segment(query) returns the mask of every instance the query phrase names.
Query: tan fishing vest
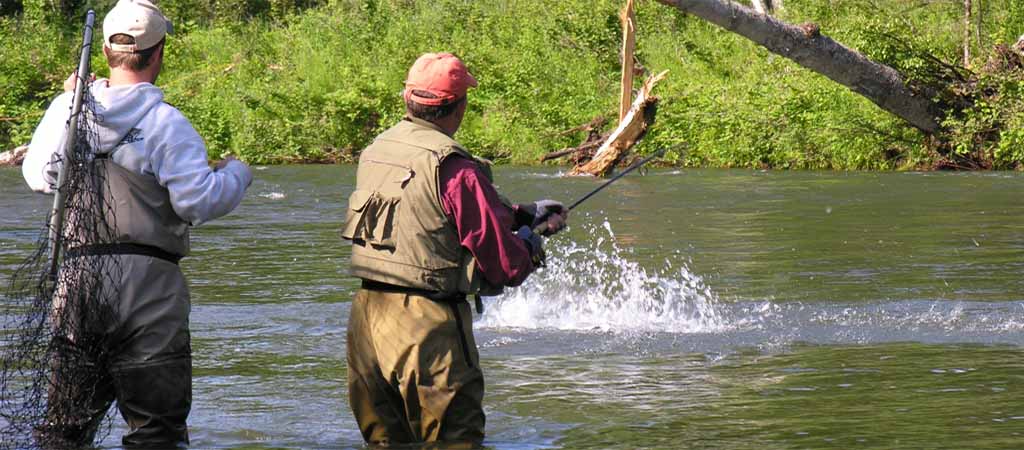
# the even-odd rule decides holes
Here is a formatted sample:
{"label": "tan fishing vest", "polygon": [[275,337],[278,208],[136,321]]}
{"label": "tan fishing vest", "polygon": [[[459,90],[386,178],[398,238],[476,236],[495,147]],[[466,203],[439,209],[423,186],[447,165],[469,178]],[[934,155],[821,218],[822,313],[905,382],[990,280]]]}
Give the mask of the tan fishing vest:
{"label": "tan fishing vest", "polygon": [[[189,252],[189,225],[175,213],[171,204],[168,190],[157,183],[156,178],[135,173],[117,164],[109,158],[97,158],[98,171],[105,177],[107,193],[102,197],[112,204],[114,208],[106,208],[108,224],[114,225],[117,235],[103,237],[104,242],[82,242],[86,245],[104,243],[138,244],[155,247],[177,256],[186,256]],[[74,221],[73,216],[67,220]]]}
{"label": "tan fishing vest", "polygon": [[342,238],[352,242],[351,273],[359,278],[406,287],[449,293],[496,295],[501,289],[488,286],[476,267],[475,259],[460,243],[455,226],[448,219],[442,207],[439,174],[441,162],[453,155],[476,161],[460,144],[443,133],[432,123],[416,119],[405,119],[380,135],[361,153],[357,173],[356,190],[350,195],[346,220],[341,233]]}

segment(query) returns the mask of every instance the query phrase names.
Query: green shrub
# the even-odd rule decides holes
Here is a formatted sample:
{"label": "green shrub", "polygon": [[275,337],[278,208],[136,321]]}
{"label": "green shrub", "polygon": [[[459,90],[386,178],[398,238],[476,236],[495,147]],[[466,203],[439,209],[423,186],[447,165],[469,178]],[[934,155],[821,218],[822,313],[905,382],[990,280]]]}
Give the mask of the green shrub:
{"label": "green shrub", "polygon": [[[183,111],[207,141],[212,159],[231,153],[251,162],[346,161],[354,157],[375,135],[401,118],[404,110],[400,94],[407,67],[423,52],[448,50],[461,56],[481,83],[471,94],[468,114],[457,138],[474,151],[499,162],[534,163],[546,152],[580,143],[584,135],[560,133],[601,116],[612,118],[618,113],[620,0],[492,0],[162,0],[161,5],[176,24],[177,34],[168,39],[166,65],[159,81],[168,101]],[[930,166],[937,155],[923,135],[858,95],[736,35],[653,2],[638,3],[638,57],[649,71],[671,71],[654,92],[660,99],[657,121],[637,151],[686,143],[685,150],[672,151],[665,159],[686,166],[864,169],[894,169]],[[923,82],[940,82],[952,75],[942,62],[958,61],[961,19],[957,3],[938,2],[916,5],[897,0],[873,2],[792,0],[781,18],[792,23],[815,21],[826,34]],[[26,142],[43,109],[73,65],[79,30],[74,16],[90,5],[104,12],[114,0],[71,3],[70,19],[44,18],[40,30],[14,40],[39,23],[20,17],[0,19],[0,118],[0,149]],[[1009,78],[985,81],[1002,93],[947,121],[951,143],[962,152],[986,152],[997,168],[1019,167],[1024,160],[1020,82]],[[1024,29],[1024,0],[984,1],[987,43],[1009,42]],[[979,146],[978,135],[991,127],[999,129]],[[977,63],[984,63],[985,49],[976,49]],[[96,51],[94,65],[104,61]]]}

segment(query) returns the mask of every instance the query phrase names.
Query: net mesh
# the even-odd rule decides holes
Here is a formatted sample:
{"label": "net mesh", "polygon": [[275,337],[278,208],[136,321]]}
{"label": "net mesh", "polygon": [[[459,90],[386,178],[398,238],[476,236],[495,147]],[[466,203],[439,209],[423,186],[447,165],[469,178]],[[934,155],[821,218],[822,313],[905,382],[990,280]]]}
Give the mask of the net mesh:
{"label": "net mesh", "polygon": [[[12,275],[2,306],[0,344],[0,450],[91,445],[109,433],[112,390],[109,368],[111,352],[110,330],[117,322],[117,287],[122,271],[117,258],[102,256],[78,256],[74,251],[90,245],[110,242],[117,233],[103,164],[95,163],[98,138],[95,101],[86,88],[75,128],[73,144],[51,166],[67,171],[65,183],[57,188],[64,197],[64,221],[55,244],[50,239],[51,225],[49,218],[39,234],[33,252]],[[53,245],[60,247],[57,271],[51,269]]]}

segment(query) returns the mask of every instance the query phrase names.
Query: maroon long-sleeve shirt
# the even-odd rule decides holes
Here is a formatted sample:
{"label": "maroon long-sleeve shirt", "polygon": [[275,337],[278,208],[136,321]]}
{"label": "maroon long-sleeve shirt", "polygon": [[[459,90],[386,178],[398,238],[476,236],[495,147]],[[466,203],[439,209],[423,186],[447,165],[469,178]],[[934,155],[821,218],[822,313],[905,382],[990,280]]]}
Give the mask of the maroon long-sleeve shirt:
{"label": "maroon long-sleeve shirt", "polygon": [[461,244],[476,258],[478,267],[487,281],[496,286],[516,286],[522,283],[534,269],[527,244],[513,233],[516,223],[513,212],[502,203],[494,187],[474,161],[460,157],[449,157],[440,166],[441,200],[443,209],[456,228]]}

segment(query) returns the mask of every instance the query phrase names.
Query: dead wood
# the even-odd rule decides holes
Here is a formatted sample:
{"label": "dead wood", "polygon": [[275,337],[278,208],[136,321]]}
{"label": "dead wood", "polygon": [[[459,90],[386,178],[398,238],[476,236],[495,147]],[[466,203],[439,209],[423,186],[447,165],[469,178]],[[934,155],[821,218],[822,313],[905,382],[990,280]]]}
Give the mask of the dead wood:
{"label": "dead wood", "polygon": [[620,15],[623,32],[623,43],[621,55],[622,66],[620,88],[620,101],[619,122],[623,121],[631,106],[632,102],[632,93],[634,70],[634,58],[636,42],[636,19],[633,6],[633,0],[626,0],[626,4]]}
{"label": "dead wood", "polygon": [[586,124],[582,125],[563,131],[556,133],[555,136],[565,136],[580,131],[586,131],[591,132],[594,130],[599,130],[606,125],[608,120],[603,116],[598,116]]}
{"label": "dead wood", "polygon": [[0,166],[16,166],[21,165],[29,148],[26,144],[9,151],[4,152],[0,152]]}
{"label": "dead wood", "polygon": [[650,94],[657,82],[664,78],[668,71],[664,71],[647,79],[644,84],[626,116],[612,133],[602,143],[591,159],[585,163],[576,165],[568,175],[583,175],[604,176],[610,173],[614,168],[628,153],[637,142],[643,137],[654,120],[658,98]]}

